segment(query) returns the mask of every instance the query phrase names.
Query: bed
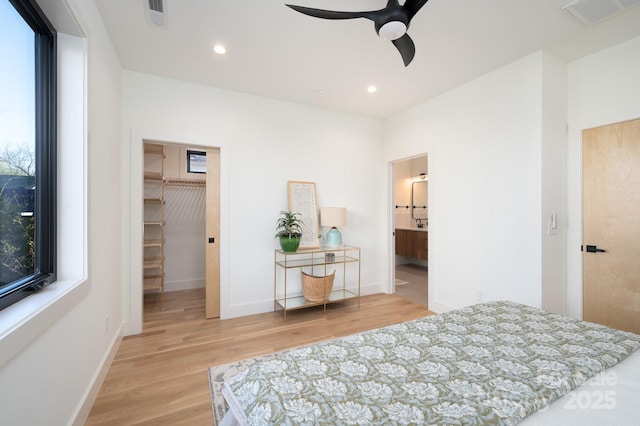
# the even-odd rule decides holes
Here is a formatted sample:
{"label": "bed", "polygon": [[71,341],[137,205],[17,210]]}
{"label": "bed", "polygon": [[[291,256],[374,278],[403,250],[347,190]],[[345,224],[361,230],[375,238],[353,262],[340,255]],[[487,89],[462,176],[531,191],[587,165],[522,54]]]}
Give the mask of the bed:
{"label": "bed", "polygon": [[640,410],[636,401],[640,395],[640,335],[616,330],[600,325],[576,320],[512,302],[501,301],[485,303],[292,350],[251,366],[225,382],[222,392],[230,408],[222,424],[246,425],[283,424],[505,424],[640,424]]}

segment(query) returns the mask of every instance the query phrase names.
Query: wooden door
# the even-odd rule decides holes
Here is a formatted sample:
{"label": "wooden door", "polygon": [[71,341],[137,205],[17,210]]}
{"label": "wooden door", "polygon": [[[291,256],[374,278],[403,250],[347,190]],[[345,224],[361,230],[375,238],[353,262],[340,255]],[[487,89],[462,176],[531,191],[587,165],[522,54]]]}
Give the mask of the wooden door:
{"label": "wooden door", "polygon": [[206,318],[216,318],[220,316],[220,202],[220,149],[208,148],[206,152],[207,163],[206,184],[206,252],[205,256],[206,268],[205,276],[206,286]]}
{"label": "wooden door", "polygon": [[640,119],[629,121],[583,131],[583,299],[584,319],[624,330],[640,333]]}

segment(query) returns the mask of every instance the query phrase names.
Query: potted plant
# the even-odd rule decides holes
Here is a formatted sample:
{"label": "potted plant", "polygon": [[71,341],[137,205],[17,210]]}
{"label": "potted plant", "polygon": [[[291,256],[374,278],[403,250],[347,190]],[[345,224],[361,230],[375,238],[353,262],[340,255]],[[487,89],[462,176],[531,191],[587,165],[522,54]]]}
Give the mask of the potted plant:
{"label": "potted plant", "polygon": [[299,246],[302,233],[302,226],[303,222],[299,217],[301,213],[294,213],[290,211],[281,211],[280,216],[277,221],[277,224],[275,237],[279,239],[281,247],[284,252],[295,252]]}

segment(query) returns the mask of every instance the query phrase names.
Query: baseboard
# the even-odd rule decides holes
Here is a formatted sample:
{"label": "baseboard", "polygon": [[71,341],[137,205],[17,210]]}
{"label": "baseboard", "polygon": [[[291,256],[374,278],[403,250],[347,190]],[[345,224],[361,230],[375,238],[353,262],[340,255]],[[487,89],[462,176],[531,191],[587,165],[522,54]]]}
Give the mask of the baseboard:
{"label": "baseboard", "polygon": [[442,313],[450,311],[457,309],[456,307],[437,301],[438,300],[434,301],[429,300],[428,307],[429,310],[436,313]]}
{"label": "baseboard", "polygon": [[179,281],[165,281],[164,288],[165,292],[168,292],[184,290],[200,288],[205,288],[206,284],[204,277],[203,279],[198,279]]}
{"label": "baseboard", "polygon": [[91,410],[109,370],[123,337],[123,324],[121,324],[111,343],[110,348],[108,352],[103,359],[101,367],[95,374],[92,386],[88,389],[83,402],[79,408],[73,422],[73,426],[81,426],[85,424],[89,416]]}

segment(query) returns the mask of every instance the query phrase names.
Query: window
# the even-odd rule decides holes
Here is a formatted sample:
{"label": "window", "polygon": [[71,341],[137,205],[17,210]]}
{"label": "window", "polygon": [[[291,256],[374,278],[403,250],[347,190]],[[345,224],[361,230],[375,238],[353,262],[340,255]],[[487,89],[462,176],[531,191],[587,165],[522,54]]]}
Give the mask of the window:
{"label": "window", "polygon": [[187,173],[206,173],[206,152],[202,151],[187,150]]}
{"label": "window", "polygon": [[34,0],[0,0],[0,101],[0,310],[55,281],[56,177],[56,57],[55,30]]}

